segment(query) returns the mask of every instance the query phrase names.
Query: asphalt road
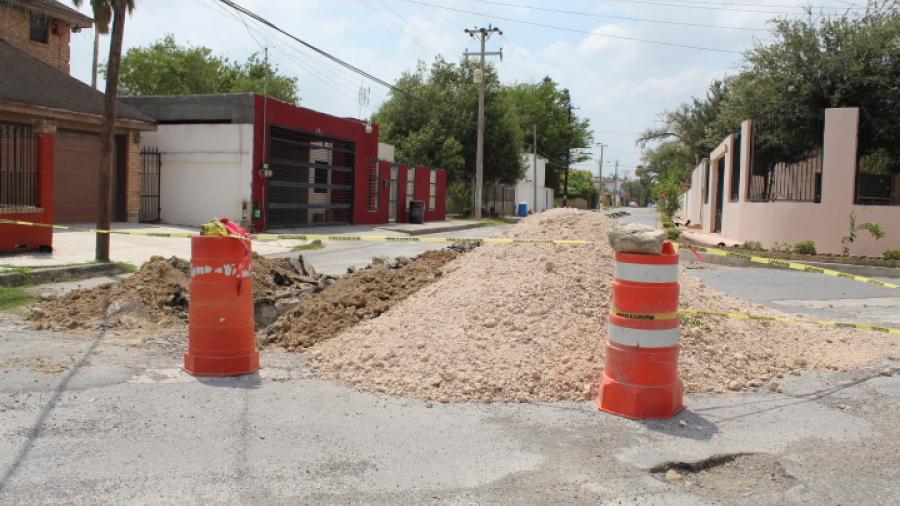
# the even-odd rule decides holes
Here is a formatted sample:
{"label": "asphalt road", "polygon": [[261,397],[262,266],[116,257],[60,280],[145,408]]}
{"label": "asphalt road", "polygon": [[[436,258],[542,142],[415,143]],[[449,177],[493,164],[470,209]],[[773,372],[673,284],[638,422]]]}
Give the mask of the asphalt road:
{"label": "asphalt road", "polygon": [[[687,396],[688,409],[669,421],[639,422],[597,412],[592,402],[531,404],[444,404],[358,392],[310,377],[301,354],[264,353],[262,373],[240,378],[196,379],[179,371],[183,339],[152,335],[71,336],[23,329],[13,318],[1,317],[0,328],[0,503],[7,504],[603,504],[895,504],[900,502],[900,376],[879,376],[880,368],[783,379],[784,393],[754,392]],[[664,479],[666,467],[716,457],[739,459],[675,481]]]}
{"label": "asphalt road", "polygon": [[[402,256],[410,257],[420,254],[425,251],[444,248],[448,244],[436,243],[369,242],[326,242],[324,249],[299,252],[311,262],[313,266],[318,272],[336,275],[344,274],[349,266],[359,268],[369,265],[373,257],[380,256],[391,258]],[[510,227],[510,225],[484,227],[434,234],[441,237],[466,238],[480,238],[497,236]],[[289,252],[266,255],[271,258],[296,256],[298,252]]]}
{"label": "asphalt road", "polygon": [[[634,421],[597,412],[593,402],[497,404],[438,403],[360,392],[312,377],[302,354],[263,352],[263,370],[241,378],[198,379],[181,372],[184,335],[125,331],[80,335],[30,330],[16,317],[0,313],[0,504],[235,504],[734,504],[755,506],[773,504],[898,504],[900,496],[900,339],[887,359],[866,369],[784,377],[779,394],[762,390],[686,396],[687,409],[669,421]],[[812,286],[807,278],[770,286],[763,275],[785,280],[784,271],[712,267],[691,271],[731,294],[750,293],[762,301],[850,296],[868,299],[884,298],[866,285],[848,284],[838,293],[835,285]],[[387,253],[383,243],[352,244],[308,253],[323,272]],[[665,480],[667,468],[681,469],[682,480]],[[391,243],[389,256],[416,254],[413,248],[400,253]],[[684,469],[689,464],[709,468],[696,474]],[[499,230],[461,231],[460,236]]]}
{"label": "asphalt road", "polygon": [[[691,261],[683,263],[689,270],[690,274],[699,278],[714,289],[738,298],[783,311],[817,319],[837,320],[900,327],[900,290],[812,273],[789,270],[758,267],[734,267]],[[629,209],[631,215],[618,219],[624,223],[630,222],[647,223],[656,218],[656,209]],[[897,279],[882,278],[896,283]]]}

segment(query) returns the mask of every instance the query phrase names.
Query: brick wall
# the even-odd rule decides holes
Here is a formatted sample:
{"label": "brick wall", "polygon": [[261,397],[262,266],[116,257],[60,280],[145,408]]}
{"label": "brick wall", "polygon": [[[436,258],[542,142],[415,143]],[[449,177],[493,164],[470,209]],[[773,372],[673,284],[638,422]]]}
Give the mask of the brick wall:
{"label": "brick wall", "polygon": [[126,196],[127,208],[127,221],[132,222],[138,222],[140,209],[141,181],[140,132],[132,130],[128,132],[127,137],[128,150],[126,162],[127,164],[127,192]]}
{"label": "brick wall", "polygon": [[27,10],[11,6],[5,3],[0,3],[0,36],[9,43],[30,55],[52,66],[69,75],[70,55],[70,27],[65,22],[56,20],[47,20],[50,25],[48,43],[35,42],[30,40],[30,16]]}

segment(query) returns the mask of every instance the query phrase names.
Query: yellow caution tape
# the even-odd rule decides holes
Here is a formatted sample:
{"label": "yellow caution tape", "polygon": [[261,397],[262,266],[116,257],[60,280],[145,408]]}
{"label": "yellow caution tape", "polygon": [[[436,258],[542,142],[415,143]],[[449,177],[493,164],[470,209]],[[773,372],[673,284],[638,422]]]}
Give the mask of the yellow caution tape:
{"label": "yellow caution tape", "polygon": [[771,265],[788,269],[796,270],[821,274],[834,277],[848,279],[860,282],[872,284],[889,288],[900,288],[900,284],[892,283],[829,269],[813,266],[798,262],[788,261],[780,259],[750,255],[742,253],[723,250],[717,248],[694,246],[683,244],[682,246],[686,248],[692,248],[700,252],[718,256],[740,258],[755,263]]}
{"label": "yellow caution tape", "polygon": [[900,335],[900,328],[882,326],[860,323],[847,322],[824,320],[815,320],[785,317],[777,317],[773,316],[757,315],[746,313],[734,313],[707,311],[694,309],[681,309],[679,313],[735,319],[766,321],[791,324],[802,323],[812,323],[831,328],[848,328]]}
{"label": "yellow caution tape", "polygon": [[[419,237],[418,236],[400,237],[356,235],[298,234],[280,234],[261,233],[250,236],[255,240],[294,240],[311,241],[315,240],[326,241],[351,241],[417,243],[442,243],[446,244],[459,243],[492,244],[537,244],[560,245],[598,245],[598,241],[577,240],[527,239],[498,238],[494,237],[480,238]],[[170,233],[166,232],[120,231],[37,223],[18,220],[0,219],[0,224],[9,224],[75,231],[83,231],[95,233],[170,238],[189,238],[196,237],[202,234],[179,232]],[[232,237],[244,238],[233,234]]]}
{"label": "yellow caution tape", "polygon": [[617,308],[611,308],[611,314],[625,318],[644,320],[670,320],[678,318],[678,312],[658,313],[639,313],[627,312],[620,310]]}

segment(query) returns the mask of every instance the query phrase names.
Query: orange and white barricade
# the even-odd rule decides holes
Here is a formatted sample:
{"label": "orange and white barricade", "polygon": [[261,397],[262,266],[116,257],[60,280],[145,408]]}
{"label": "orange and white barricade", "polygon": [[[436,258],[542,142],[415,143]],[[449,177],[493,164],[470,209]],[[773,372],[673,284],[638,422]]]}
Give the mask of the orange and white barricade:
{"label": "orange and white barricade", "polygon": [[678,303],[679,299],[678,270],[678,255],[673,242],[665,241],[662,254],[628,253],[616,253],[615,279],[613,284],[606,361],[597,403],[600,410],[635,419],[670,418],[683,408],[683,385],[678,373],[679,335]]}

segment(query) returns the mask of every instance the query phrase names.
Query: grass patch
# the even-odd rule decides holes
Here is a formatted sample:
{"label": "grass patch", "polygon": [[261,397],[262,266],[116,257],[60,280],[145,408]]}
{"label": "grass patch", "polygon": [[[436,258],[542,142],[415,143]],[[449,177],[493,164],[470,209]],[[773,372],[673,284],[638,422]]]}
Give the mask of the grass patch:
{"label": "grass patch", "polygon": [[127,262],[116,262],[117,267],[118,266],[122,273],[134,273],[138,271],[139,267],[133,263]]}
{"label": "grass patch", "polygon": [[295,246],[290,250],[294,252],[301,251],[317,250],[325,248],[325,246],[321,240],[317,239],[307,243]]}
{"label": "grass patch", "polygon": [[0,286],[0,310],[6,311],[17,308],[17,307],[37,301],[38,297],[20,288],[12,287],[4,287]]}

